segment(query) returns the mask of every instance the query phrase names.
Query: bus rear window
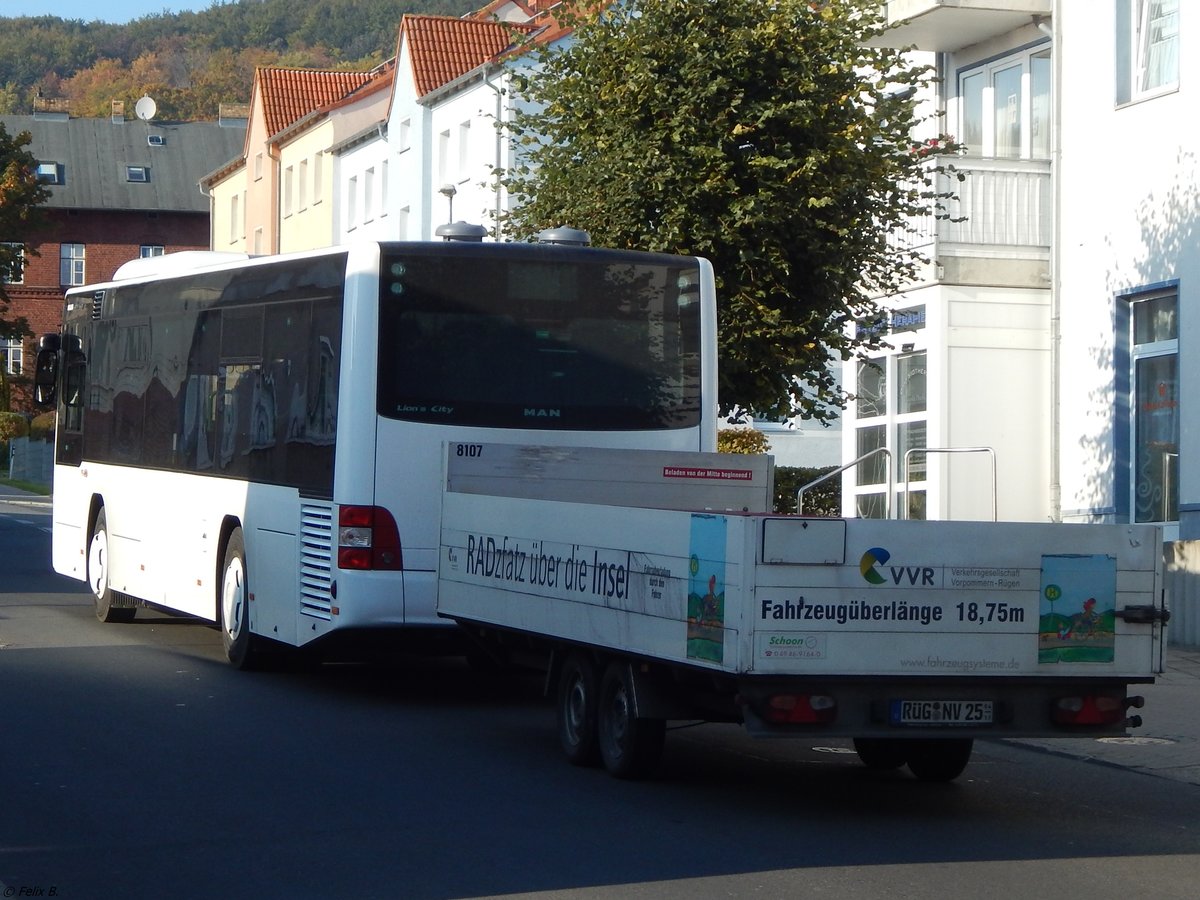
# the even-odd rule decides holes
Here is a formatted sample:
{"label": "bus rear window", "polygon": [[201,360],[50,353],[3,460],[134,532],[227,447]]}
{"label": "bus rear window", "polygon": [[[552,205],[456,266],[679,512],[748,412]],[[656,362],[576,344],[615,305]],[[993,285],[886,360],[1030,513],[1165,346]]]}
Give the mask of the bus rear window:
{"label": "bus rear window", "polygon": [[438,252],[397,247],[383,257],[380,311],[379,414],[410,421],[509,428],[620,430],[694,427],[700,420],[700,346],[698,268],[692,260],[656,255],[532,246],[515,260],[511,244],[502,256],[489,244]]}

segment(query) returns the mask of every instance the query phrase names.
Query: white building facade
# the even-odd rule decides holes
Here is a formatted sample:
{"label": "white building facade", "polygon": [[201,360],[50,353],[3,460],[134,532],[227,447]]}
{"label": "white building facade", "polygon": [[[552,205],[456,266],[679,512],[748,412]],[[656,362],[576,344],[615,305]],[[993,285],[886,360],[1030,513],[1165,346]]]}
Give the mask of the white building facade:
{"label": "white building facade", "polygon": [[1061,44],[1058,176],[1058,290],[1061,312],[1060,394],[1062,516],[1065,520],[1162,521],[1166,540],[1200,538],[1200,473],[1186,464],[1200,452],[1200,397],[1185,388],[1200,376],[1200,250],[1197,156],[1200,152],[1200,124],[1190,112],[1200,90],[1196,71],[1188,72],[1189,46],[1200,47],[1200,9],[1177,0],[1109,0],[1104,15],[1077,0],[1060,1],[1055,26]]}
{"label": "white building facade", "polygon": [[[361,238],[423,240],[436,239],[438,228],[456,221],[486,227],[489,239],[503,238],[497,229],[508,206],[508,194],[498,182],[497,172],[512,168],[514,149],[505,128],[519,99],[511,88],[512,75],[526,64],[524,57],[512,54],[515,28],[529,35],[560,34],[560,30],[541,13],[528,16],[514,6],[506,23],[473,19],[452,20],[443,17],[405,16],[399,31],[394,87],[384,120],[333,147],[334,173],[339,186],[336,217],[339,243]],[[386,184],[380,181],[379,172],[387,171]]]}
{"label": "white building facade", "polygon": [[921,247],[931,260],[926,279],[889,303],[891,318],[879,324],[892,348],[846,373],[847,389],[857,396],[844,421],[843,459],[867,458],[846,473],[843,484],[845,514],[970,519],[1163,522],[1166,539],[1195,537],[1200,528],[1200,480],[1185,467],[1200,407],[1184,390],[1200,331],[1192,328],[1199,233],[1192,225],[1196,155],[1200,150],[1200,129],[1187,115],[1187,47],[1196,38],[1179,0],[1027,0],[951,5],[929,0],[894,0],[886,6],[895,24],[889,39],[936,53],[945,130],[968,146],[956,163],[966,174],[950,219],[930,220]]}

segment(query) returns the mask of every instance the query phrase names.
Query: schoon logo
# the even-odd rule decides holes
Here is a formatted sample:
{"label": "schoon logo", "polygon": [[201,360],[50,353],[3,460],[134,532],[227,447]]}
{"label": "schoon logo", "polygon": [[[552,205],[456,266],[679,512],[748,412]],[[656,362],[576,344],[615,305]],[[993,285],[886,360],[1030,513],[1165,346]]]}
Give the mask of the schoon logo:
{"label": "schoon logo", "polygon": [[886,550],[878,547],[867,550],[860,559],[860,571],[865,580],[872,584],[883,584],[886,580],[874,566],[886,564],[890,557],[890,553]]}

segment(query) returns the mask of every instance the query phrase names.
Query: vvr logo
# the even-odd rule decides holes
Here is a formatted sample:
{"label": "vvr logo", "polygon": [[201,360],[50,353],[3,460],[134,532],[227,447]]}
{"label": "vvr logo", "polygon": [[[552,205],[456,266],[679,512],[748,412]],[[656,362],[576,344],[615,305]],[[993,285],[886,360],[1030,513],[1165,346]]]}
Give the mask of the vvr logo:
{"label": "vvr logo", "polygon": [[877,567],[883,567],[889,560],[891,555],[886,549],[876,547],[870,549],[863,554],[860,561],[860,572],[865,580],[874,585],[886,584],[889,580],[897,586],[906,582],[914,587],[919,583],[924,586],[933,586],[935,582],[935,571],[932,567],[890,566],[882,574]]}
{"label": "vvr logo", "polygon": [[864,553],[860,561],[860,571],[865,580],[872,584],[883,584],[885,579],[874,566],[885,564],[890,558],[890,553],[882,548],[872,548]]}

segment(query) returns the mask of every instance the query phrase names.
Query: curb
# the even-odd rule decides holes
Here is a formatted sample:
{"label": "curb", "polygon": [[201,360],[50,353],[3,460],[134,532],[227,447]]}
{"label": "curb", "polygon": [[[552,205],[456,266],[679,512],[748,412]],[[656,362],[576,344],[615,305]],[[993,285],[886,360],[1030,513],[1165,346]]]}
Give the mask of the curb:
{"label": "curb", "polygon": [[1006,742],[1062,756],[1128,769],[1152,776],[1200,786],[1200,648],[1167,645],[1166,671],[1158,676],[1154,684],[1132,685],[1130,689],[1146,698],[1145,708],[1137,711],[1145,723],[1126,737],[1103,738],[1012,739]]}

